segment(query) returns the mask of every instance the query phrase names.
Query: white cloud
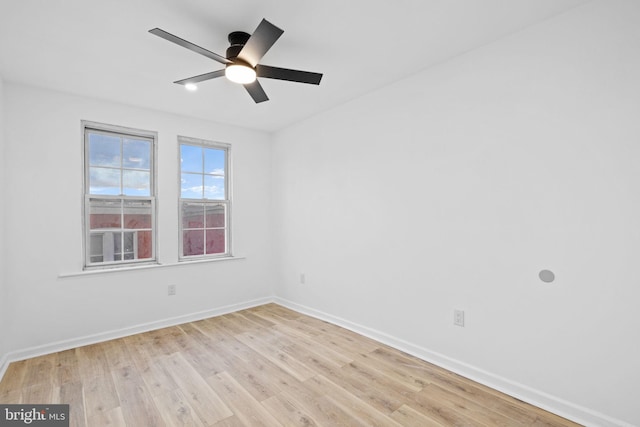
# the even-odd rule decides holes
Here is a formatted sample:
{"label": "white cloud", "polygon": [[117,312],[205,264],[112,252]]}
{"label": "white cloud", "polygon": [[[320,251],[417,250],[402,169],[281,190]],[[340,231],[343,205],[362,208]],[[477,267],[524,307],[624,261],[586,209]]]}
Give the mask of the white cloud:
{"label": "white cloud", "polygon": [[202,194],[204,188],[204,193],[222,194],[224,190],[224,189],[218,186],[191,186],[193,187],[188,187],[184,188],[183,186],[183,191],[199,194]]}

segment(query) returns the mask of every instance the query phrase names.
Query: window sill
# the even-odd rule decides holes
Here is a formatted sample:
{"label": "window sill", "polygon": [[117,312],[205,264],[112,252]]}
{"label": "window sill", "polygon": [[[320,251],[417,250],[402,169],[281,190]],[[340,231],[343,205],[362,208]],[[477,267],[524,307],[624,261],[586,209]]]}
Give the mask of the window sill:
{"label": "window sill", "polygon": [[62,273],[58,275],[58,278],[65,278],[81,276],[96,275],[122,272],[135,271],[141,270],[163,268],[185,266],[194,264],[211,263],[246,259],[246,257],[238,256],[230,256],[226,257],[206,259],[183,260],[179,262],[166,264],[162,263],[148,264],[133,266],[98,269],[87,270],[78,272],[66,273]]}

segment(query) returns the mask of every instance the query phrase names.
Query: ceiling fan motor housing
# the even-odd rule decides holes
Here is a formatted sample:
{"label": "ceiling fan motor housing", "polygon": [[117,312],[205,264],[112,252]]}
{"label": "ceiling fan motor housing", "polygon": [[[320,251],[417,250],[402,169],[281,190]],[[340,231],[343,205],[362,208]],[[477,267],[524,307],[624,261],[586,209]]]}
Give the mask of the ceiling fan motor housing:
{"label": "ceiling fan motor housing", "polygon": [[250,34],[240,31],[231,32],[228,36],[228,40],[231,46],[226,50],[226,55],[227,59],[231,60],[235,60],[238,55],[250,37]]}

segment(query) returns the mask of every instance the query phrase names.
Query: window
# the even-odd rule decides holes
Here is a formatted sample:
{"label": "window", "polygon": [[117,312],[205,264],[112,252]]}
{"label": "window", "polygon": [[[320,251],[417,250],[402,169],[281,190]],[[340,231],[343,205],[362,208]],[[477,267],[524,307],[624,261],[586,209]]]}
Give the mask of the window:
{"label": "window", "polygon": [[83,122],[84,132],[84,230],[85,268],[126,265],[155,261],[155,213],[155,133],[87,122]]}
{"label": "window", "polygon": [[179,136],[180,161],[180,259],[184,260],[196,258],[230,256],[229,215],[230,209],[229,184],[229,154],[230,146],[226,144],[216,143]]}

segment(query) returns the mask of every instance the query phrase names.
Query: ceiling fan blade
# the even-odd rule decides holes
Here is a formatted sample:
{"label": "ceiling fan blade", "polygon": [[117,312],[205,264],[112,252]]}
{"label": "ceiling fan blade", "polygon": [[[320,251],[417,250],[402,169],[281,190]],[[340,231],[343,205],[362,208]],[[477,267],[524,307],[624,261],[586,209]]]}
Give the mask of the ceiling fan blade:
{"label": "ceiling fan blade", "polygon": [[263,19],[237,56],[241,60],[249,64],[254,68],[260,60],[277,40],[281,36],[284,31],[264,19]]}
{"label": "ceiling fan blade", "polygon": [[225,70],[224,69],[195,76],[189,78],[176,81],[174,83],[178,84],[185,85],[189,83],[196,83],[216,78],[221,77],[225,75]]}
{"label": "ceiling fan blade", "polygon": [[319,85],[324,74],[318,73],[288,69],[263,65],[256,65],[256,73],[258,77],[270,78],[295,82]]}
{"label": "ceiling fan blade", "polygon": [[228,59],[224,57],[194,44],[183,39],[158,28],[153,29],[148,31],[155,35],[178,45],[205,56],[223,64],[227,64],[232,63]]}
{"label": "ceiling fan blade", "polygon": [[269,99],[264,90],[257,79],[252,83],[243,85],[248,92],[256,103],[260,103],[269,100]]}

